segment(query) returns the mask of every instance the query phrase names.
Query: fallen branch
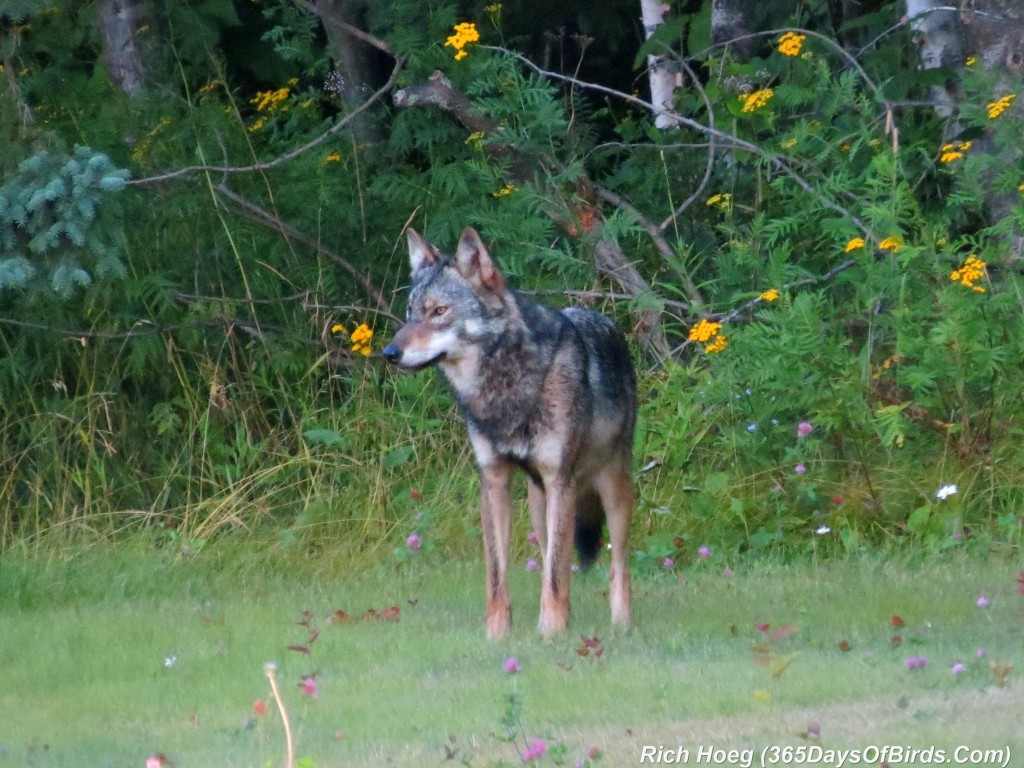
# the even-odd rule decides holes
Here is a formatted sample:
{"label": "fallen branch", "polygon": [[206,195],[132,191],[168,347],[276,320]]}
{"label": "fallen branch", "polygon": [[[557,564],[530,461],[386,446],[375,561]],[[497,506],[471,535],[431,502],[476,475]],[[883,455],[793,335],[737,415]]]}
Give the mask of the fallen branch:
{"label": "fallen branch", "polygon": [[[652,289],[615,239],[607,234],[597,202],[601,192],[589,179],[583,178],[578,185],[579,201],[564,203],[568,211],[555,211],[553,217],[571,236],[580,236],[579,220],[589,222],[584,228],[594,239],[595,265],[599,271],[612,278],[633,298],[649,293]],[[425,83],[402,88],[394,94],[394,105],[399,108],[434,107],[449,113],[471,132],[497,133],[497,126],[493,120],[478,111],[473,103],[457,89],[442,72],[436,71]],[[521,182],[532,177],[538,166],[559,164],[549,158],[531,158],[516,147],[491,141],[484,146],[493,157],[509,160],[509,173],[513,180]],[[646,308],[638,313],[635,330],[641,345],[656,359],[666,356],[668,348],[659,310]],[[634,209],[635,216],[644,218]]]}
{"label": "fallen branch", "polygon": [[395,65],[387,82],[360,105],[345,115],[336,123],[318,136],[306,143],[269,161],[259,162],[244,166],[228,166],[194,165],[154,176],[128,181],[130,185],[142,186],[182,178],[197,173],[217,172],[226,175],[240,173],[262,172],[272,169],[298,157],[323,143],[349,125],[360,115],[384,97],[395,86],[405,61],[404,57],[397,57]]}

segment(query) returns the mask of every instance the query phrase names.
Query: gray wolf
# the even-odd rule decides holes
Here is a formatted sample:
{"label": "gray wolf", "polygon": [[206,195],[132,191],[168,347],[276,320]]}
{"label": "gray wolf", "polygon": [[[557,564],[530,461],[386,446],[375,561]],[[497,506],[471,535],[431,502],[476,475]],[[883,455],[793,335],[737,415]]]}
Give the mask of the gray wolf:
{"label": "gray wolf", "polygon": [[624,627],[630,623],[630,576],[627,560],[627,537],[635,501],[631,472],[631,452],[636,416],[636,380],[631,358],[623,335],[608,318],[584,308],[567,308],[561,312],[531,301],[510,289],[477,232],[465,228],[454,255],[445,256],[410,228],[407,232],[412,279],[406,321],[383,351],[384,358],[402,368],[416,370],[438,366],[464,415],[480,478],[482,532],[486,570],[486,627],[489,640],[506,636],[512,620],[507,577],[512,507],[508,490],[513,469],[526,471],[530,513],[542,552],[542,584],[538,630],[546,638],[565,630],[569,621],[571,553],[574,540],[582,565],[592,565],[599,552],[603,520],[607,520],[611,550],[609,576],[612,623]]}

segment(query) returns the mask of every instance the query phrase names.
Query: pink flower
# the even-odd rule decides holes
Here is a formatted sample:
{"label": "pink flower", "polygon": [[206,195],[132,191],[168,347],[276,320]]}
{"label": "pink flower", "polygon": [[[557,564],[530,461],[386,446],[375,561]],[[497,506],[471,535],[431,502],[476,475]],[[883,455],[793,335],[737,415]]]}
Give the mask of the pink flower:
{"label": "pink flower", "polygon": [[698,556],[701,558],[707,558],[711,556],[711,548],[705,545],[698,548]]}
{"label": "pink flower", "polygon": [[539,537],[536,531],[529,531],[527,538],[528,543],[535,545],[539,543]]}
{"label": "pink flower", "polygon": [[979,658],[984,658],[986,655],[986,650],[980,647],[976,649],[976,656]]}
{"label": "pink flower", "polygon": [[912,670],[922,668],[927,665],[927,659],[923,656],[911,656],[906,659],[904,663],[907,670]]}
{"label": "pink flower", "polygon": [[164,762],[162,756],[157,755],[147,758],[146,763],[146,768],[163,768]]}
{"label": "pink flower", "polygon": [[256,715],[261,716],[266,715],[267,711],[267,706],[265,701],[261,700],[255,700],[253,703],[253,710]]}
{"label": "pink flower", "polygon": [[951,665],[950,671],[954,676],[958,676],[962,674],[966,671],[966,665],[959,661],[958,661]]}
{"label": "pink flower", "polygon": [[303,695],[313,699],[318,698],[318,690],[315,675],[307,675],[302,678],[302,682],[298,684]]}
{"label": "pink flower", "polygon": [[511,674],[521,671],[521,668],[515,657],[509,657],[504,662],[503,669],[506,673]]}
{"label": "pink flower", "polygon": [[526,563],[526,571],[537,571],[541,569],[536,559],[530,558]]}
{"label": "pink flower", "polygon": [[804,474],[807,470],[803,463],[799,463],[795,466],[794,470],[796,474]]}
{"label": "pink flower", "polygon": [[984,595],[980,595],[976,601],[976,606],[983,609],[989,607],[990,601],[988,597]]}
{"label": "pink flower", "polygon": [[665,557],[662,563],[663,567],[667,569],[673,568],[675,564],[673,559],[670,557]]}
{"label": "pink flower", "polygon": [[407,537],[406,541],[406,545],[408,549],[413,550],[418,550],[421,548],[422,544],[420,537],[416,533],[412,533]]}
{"label": "pink flower", "polygon": [[770,628],[770,623],[759,623],[755,625],[757,630],[763,633],[767,633]]}
{"label": "pink flower", "polygon": [[540,739],[534,739],[528,747],[522,752],[522,758],[524,762],[529,762],[544,757],[546,753],[546,745],[544,741]]}
{"label": "pink flower", "polygon": [[798,424],[797,431],[798,437],[805,437],[811,433],[814,429],[812,423],[805,421],[803,421]]}

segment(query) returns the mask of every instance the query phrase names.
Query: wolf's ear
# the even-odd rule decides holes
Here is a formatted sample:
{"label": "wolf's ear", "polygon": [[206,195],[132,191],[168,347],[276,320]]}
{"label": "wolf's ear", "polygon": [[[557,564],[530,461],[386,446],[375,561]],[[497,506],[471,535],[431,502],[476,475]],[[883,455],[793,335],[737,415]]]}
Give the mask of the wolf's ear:
{"label": "wolf's ear", "polygon": [[411,270],[414,275],[421,270],[426,268],[433,267],[439,260],[438,252],[428,243],[413,229],[409,227],[407,234]]}
{"label": "wolf's ear", "polygon": [[501,274],[491,259],[487,249],[476,230],[468,226],[463,232],[456,251],[454,262],[459,273],[469,282],[476,287],[481,287],[496,293],[504,290],[504,281]]}

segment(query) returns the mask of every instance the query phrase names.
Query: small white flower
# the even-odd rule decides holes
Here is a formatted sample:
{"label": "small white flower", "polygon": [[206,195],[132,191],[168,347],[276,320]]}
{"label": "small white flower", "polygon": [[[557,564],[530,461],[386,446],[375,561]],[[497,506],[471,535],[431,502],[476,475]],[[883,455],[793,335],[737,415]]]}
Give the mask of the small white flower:
{"label": "small white flower", "polygon": [[814,531],[818,535],[824,535],[830,533],[832,529],[826,525],[821,525]]}
{"label": "small white flower", "polygon": [[170,655],[165,658],[164,663],[165,668],[169,669],[175,666],[177,662],[177,657],[174,655]]}
{"label": "small white flower", "polygon": [[949,484],[941,487],[936,493],[936,497],[940,500],[944,500],[958,492],[958,487],[954,484]]}

